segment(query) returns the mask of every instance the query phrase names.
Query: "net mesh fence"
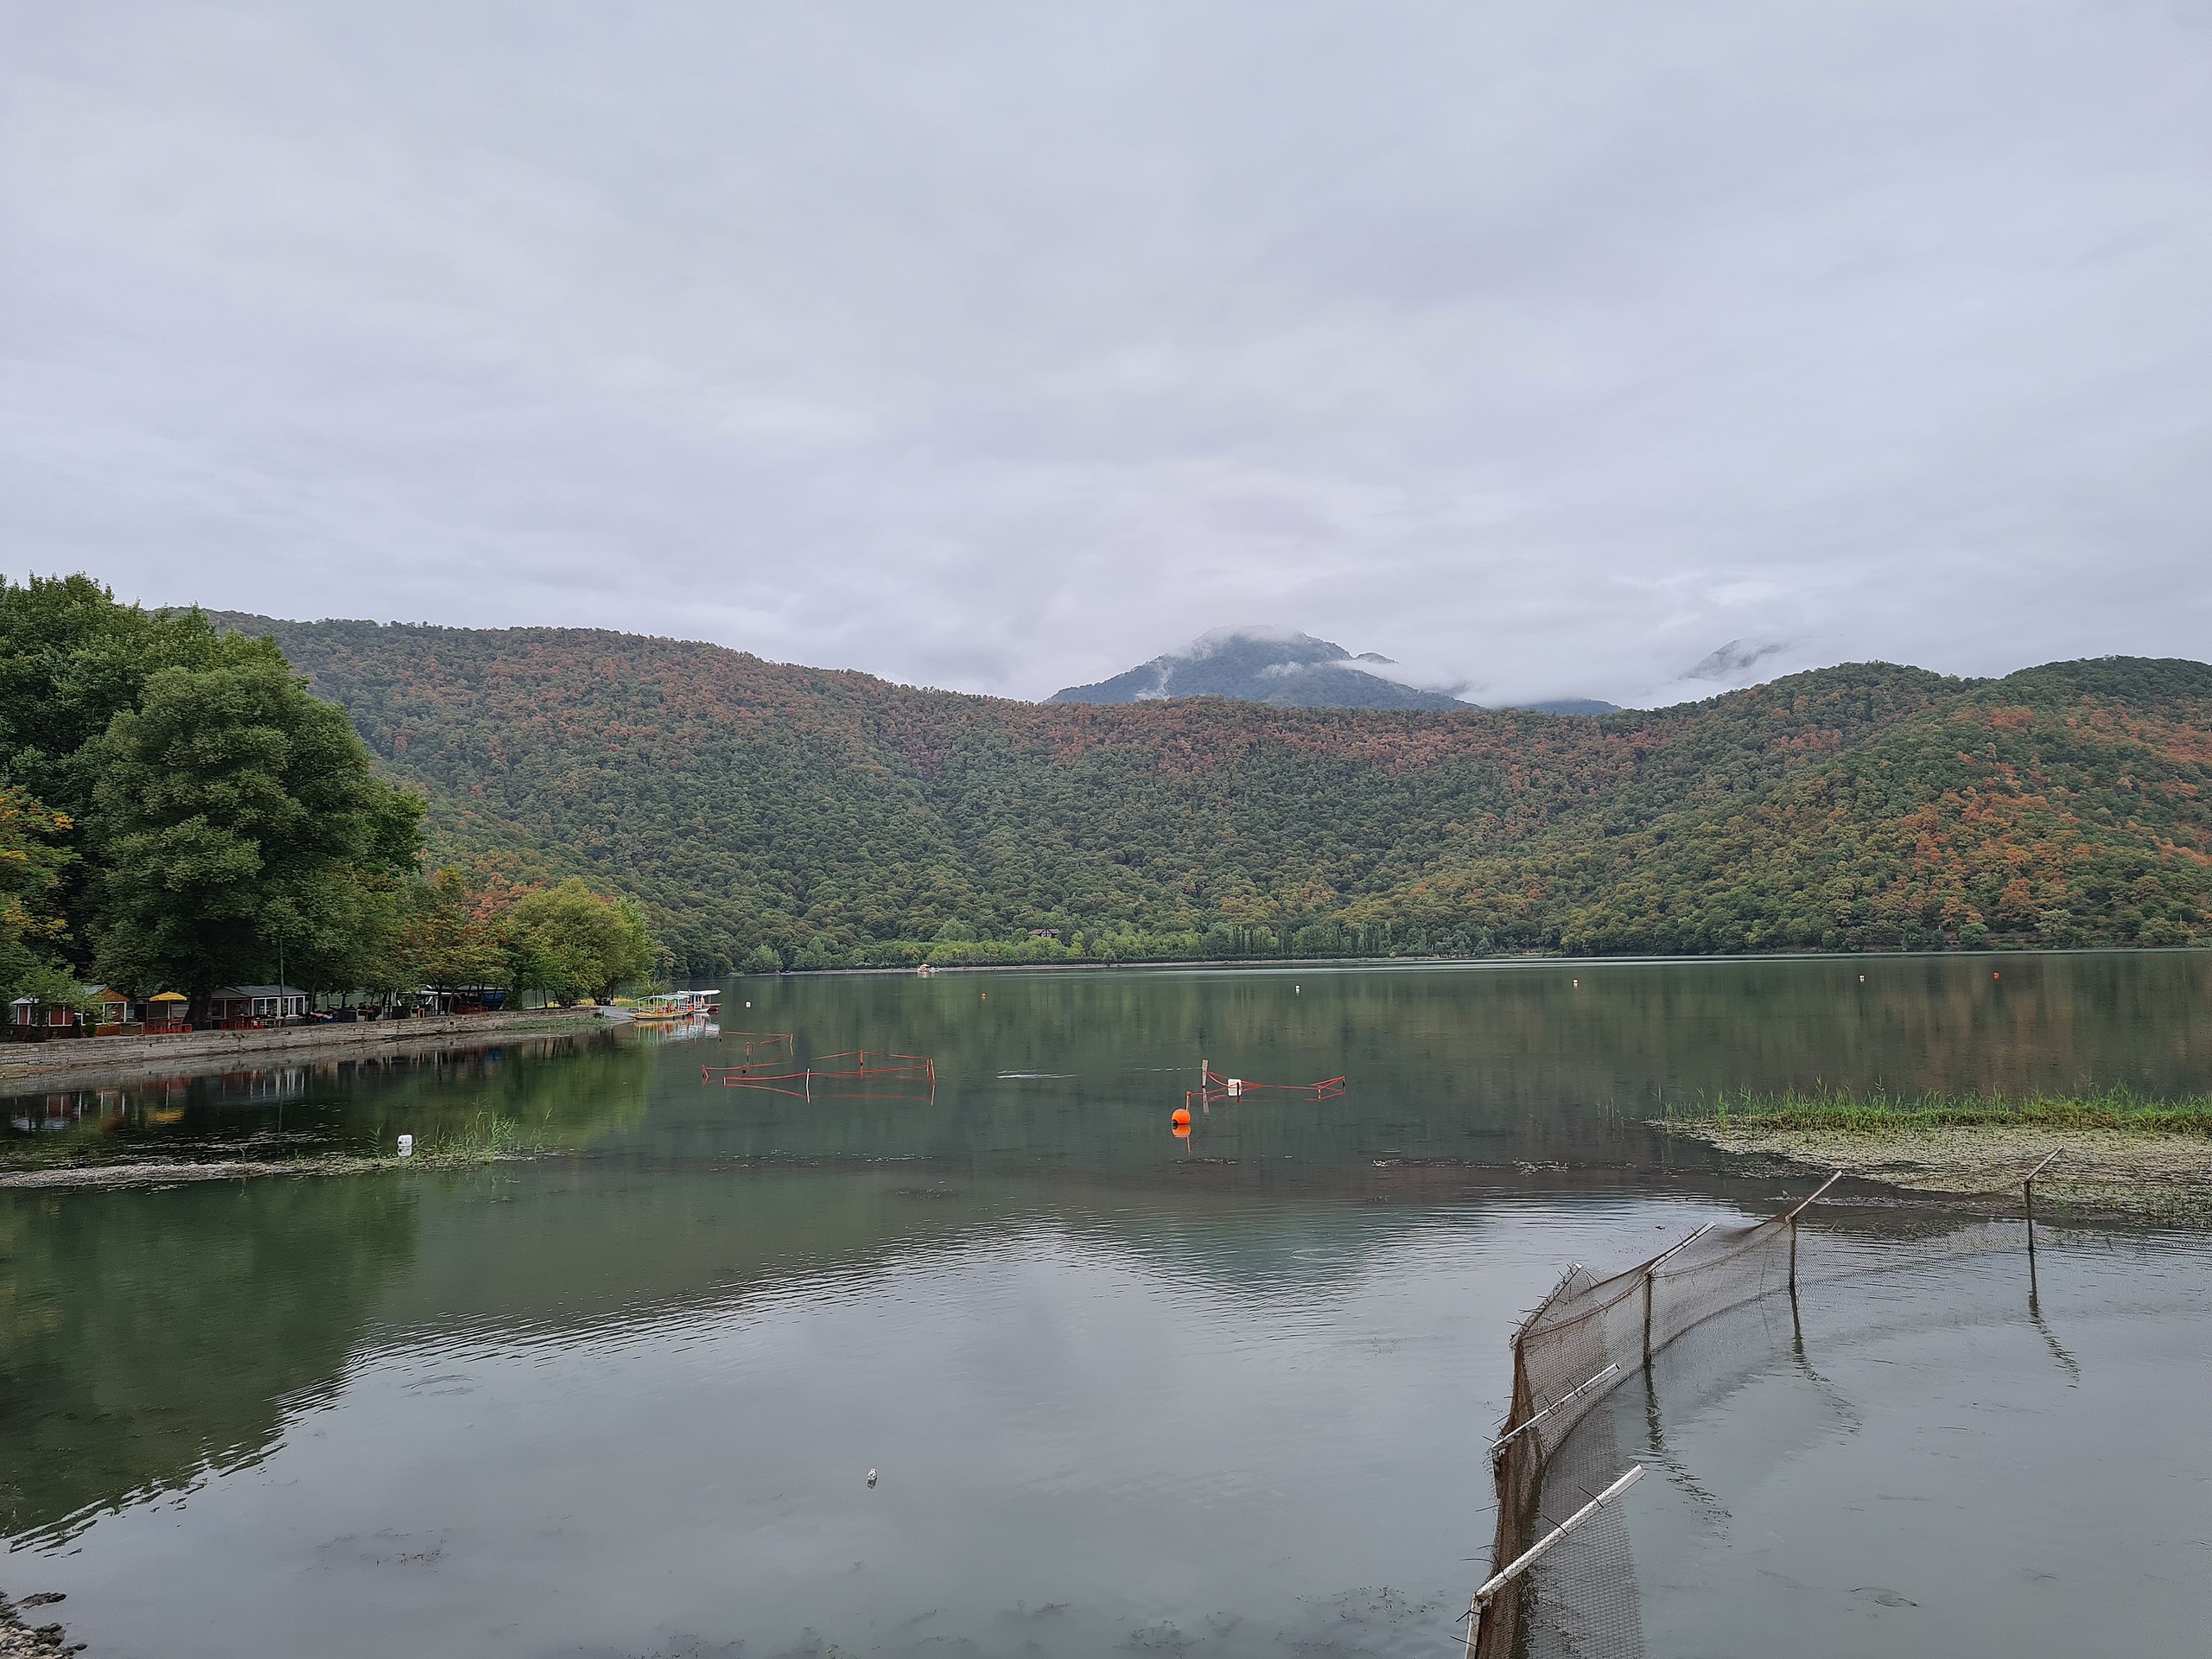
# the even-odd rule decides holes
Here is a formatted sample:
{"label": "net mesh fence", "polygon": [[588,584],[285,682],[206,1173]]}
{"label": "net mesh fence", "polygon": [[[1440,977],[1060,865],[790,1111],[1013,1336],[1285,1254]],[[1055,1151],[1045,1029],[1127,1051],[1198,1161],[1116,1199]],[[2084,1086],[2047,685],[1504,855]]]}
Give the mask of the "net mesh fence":
{"label": "net mesh fence", "polygon": [[[1495,1579],[1625,1472],[1608,1397],[1632,1378],[1649,1391],[1653,1368],[1663,1353],[1669,1370],[1725,1373],[1734,1322],[1719,1317],[1776,1295],[1795,1297],[1844,1279],[2019,1243],[2018,1225],[1948,1220],[1853,1227],[1847,1217],[1815,1223],[1802,1205],[1756,1224],[1709,1228],[1658,1255],[1604,1279],[1575,1264],[1515,1334],[1513,1389],[1494,1463],[1498,1510],[1491,1565]],[[1598,1510],[1476,1606],[1467,1643],[1471,1659],[1636,1659],[1643,1654],[1643,1627],[1627,1523],[1618,1502]]]}

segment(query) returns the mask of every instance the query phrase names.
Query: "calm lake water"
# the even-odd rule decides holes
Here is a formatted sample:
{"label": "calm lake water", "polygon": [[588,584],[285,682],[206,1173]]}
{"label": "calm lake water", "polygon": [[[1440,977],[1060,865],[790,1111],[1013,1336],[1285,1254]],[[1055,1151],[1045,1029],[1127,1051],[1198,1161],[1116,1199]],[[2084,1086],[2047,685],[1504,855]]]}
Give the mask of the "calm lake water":
{"label": "calm lake water", "polygon": [[[1667,1104],[1744,1086],[2212,1090],[2212,958],[2177,954],[747,980],[728,986],[721,1034],[678,1042],[624,1031],[425,1060],[325,1066],[10,1102],[13,1146],[111,1157],[381,1145],[512,1119],[548,1156],[466,1171],[0,1195],[0,1589],[68,1592],[56,1612],[97,1656],[1451,1653],[1491,1533],[1487,1438],[1505,1405],[1510,1329],[1571,1261],[1622,1266],[1709,1218],[1764,1215],[1804,1186],[1743,1178],[1648,1127]],[[1817,1289],[1796,1320],[1764,1305],[1609,1405],[1618,1439],[1653,1473],[1627,1499],[1647,1648],[1652,1654],[2198,1652],[2212,1560],[2212,1278],[2200,1237],[2041,1228],[2032,1298],[2024,1253],[2004,1249]],[[783,1092],[708,1085],[700,1068],[744,1058],[739,1029],[791,1033],[802,1058],[860,1047],[931,1057],[937,1079]],[[1340,1098],[1256,1096],[1200,1111],[1186,1141],[1168,1122],[1205,1058],[1223,1073],[1287,1083],[1346,1075]],[[1851,1224],[1925,1234],[1927,1214],[1874,1211]]]}

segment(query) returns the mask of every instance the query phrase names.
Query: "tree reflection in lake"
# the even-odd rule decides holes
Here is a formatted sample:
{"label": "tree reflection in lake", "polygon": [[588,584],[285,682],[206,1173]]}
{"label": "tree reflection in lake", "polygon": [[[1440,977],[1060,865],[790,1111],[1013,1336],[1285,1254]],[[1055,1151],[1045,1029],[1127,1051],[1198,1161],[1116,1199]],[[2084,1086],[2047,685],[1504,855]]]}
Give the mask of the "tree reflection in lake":
{"label": "tree reflection in lake", "polygon": [[456,1135],[480,1119],[499,1119],[514,1125],[522,1145],[537,1149],[576,1150],[643,1118],[654,1060],[644,1049],[613,1031],[519,1039],[498,1044],[403,1054],[332,1058],[22,1095],[8,1102],[4,1162],[21,1167],[158,1157],[390,1151],[397,1133],[411,1133],[422,1145]]}
{"label": "tree reflection in lake", "polygon": [[0,1512],[10,1536],[49,1542],[79,1529],[95,1514],[190,1484],[207,1472],[237,1467],[265,1453],[292,1410],[334,1388],[388,1276],[414,1254],[416,1196],[401,1182],[372,1179],[213,1183],[152,1192],[112,1191],[10,1194],[0,1205]]}

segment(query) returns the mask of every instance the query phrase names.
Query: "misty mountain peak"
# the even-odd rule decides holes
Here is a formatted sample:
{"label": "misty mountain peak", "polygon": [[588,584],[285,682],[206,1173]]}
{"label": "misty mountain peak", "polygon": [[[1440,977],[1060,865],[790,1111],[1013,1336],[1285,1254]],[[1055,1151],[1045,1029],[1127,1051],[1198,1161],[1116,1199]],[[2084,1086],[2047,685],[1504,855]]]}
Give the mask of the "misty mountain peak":
{"label": "misty mountain peak", "polygon": [[1395,668],[1392,659],[1370,652],[1357,657],[1338,645],[1285,626],[1244,625],[1210,630],[1179,652],[1169,653],[1098,683],[1065,688],[1047,700],[1055,702],[1123,703],[1170,697],[1210,696],[1290,707],[1341,707],[1395,709],[1458,709],[1471,706],[1446,693],[1406,685],[1374,671],[1368,664]]}
{"label": "misty mountain peak", "polygon": [[1740,638],[1719,646],[1684,673],[1684,679],[1726,684],[1738,683],[1760,663],[1788,649],[1787,641],[1759,641]]}

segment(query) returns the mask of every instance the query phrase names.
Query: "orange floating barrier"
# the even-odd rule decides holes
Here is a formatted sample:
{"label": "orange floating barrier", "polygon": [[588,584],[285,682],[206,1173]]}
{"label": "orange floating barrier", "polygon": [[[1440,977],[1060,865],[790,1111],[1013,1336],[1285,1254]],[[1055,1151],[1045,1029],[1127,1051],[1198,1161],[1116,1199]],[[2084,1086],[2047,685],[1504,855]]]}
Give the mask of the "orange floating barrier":
{"label": "orange floating barrier", "polygon": [[1187,1131],[1192,1121],[1192,1114],[1187,1108],[1178,1108],[1171,1114],[1171,1122],[1181,1130]]}

